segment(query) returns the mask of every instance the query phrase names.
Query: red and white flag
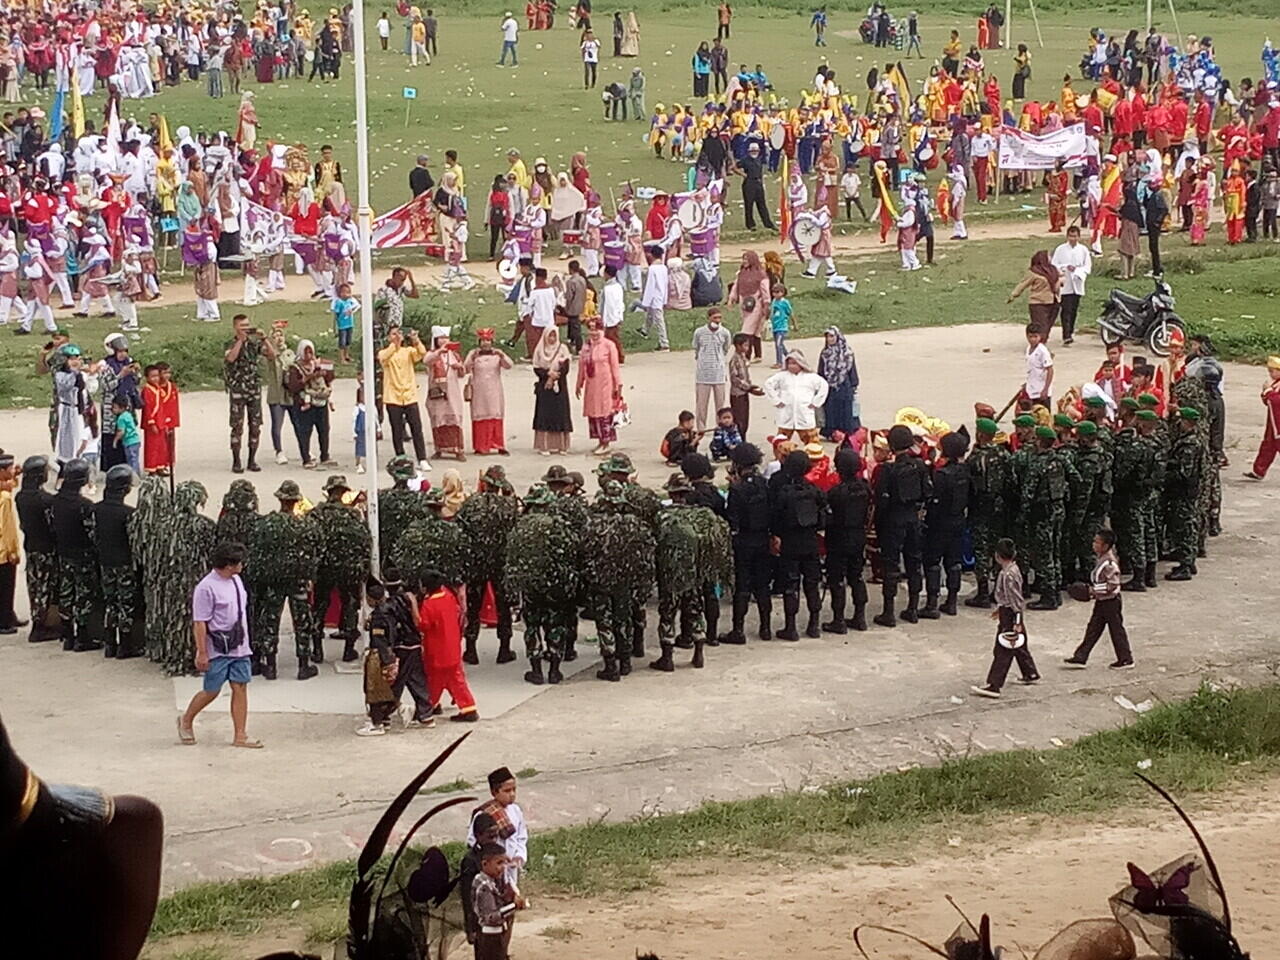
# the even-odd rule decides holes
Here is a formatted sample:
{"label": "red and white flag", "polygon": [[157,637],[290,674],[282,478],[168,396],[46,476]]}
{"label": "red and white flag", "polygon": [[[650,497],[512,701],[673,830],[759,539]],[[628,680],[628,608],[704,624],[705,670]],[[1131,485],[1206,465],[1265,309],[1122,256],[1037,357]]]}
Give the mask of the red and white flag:
{"label": "red and white flag", "polygon": [[411,201],[375,219],[372,224],[371,235],[371,245],[375,250],[412,245],[420,246],[437,241],[436,218],[429,193],[424,193]]}

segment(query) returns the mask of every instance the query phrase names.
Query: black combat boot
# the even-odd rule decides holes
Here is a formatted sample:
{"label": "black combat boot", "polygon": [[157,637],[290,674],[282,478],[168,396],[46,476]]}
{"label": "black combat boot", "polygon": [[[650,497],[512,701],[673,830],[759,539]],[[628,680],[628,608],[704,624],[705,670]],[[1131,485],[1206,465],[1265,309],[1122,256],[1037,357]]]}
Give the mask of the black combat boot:
{"label": "black combat boot", "polygon": [[524,675],[525,682],[535,685],[543,685],[545,681],[543,674],[540,660],[536,657],[530,658],[530,668]]}
{"label": "black combat boot", "polygon": [[313,640],[312,647],[312,653],[310,659],[313,664],[323,663],[325,658],[323,646],[323,632],[321,635]]}
{"label": "black combat boot", "polygon": [[505,638],[499,638],[500,647],[495,662],[499,665],[515,661],[518,657],[511,647],[511,637]]}
{"label": "black combat boot", "polygon": [[[925,608],[918,613],[919,618],[931,620],[939,619],[941,615],[938,609],[938,600],[941,589],[941,565],[926,567],[924,572],[925,576],[926,600]],[[908,620],[907,611],[903,611],[903,619]],[[908,609],[915,607],[914,602]]]}
{"label": "black combat boot", "polygon": [[62,649],[69,652],[76,650],[76,626],[73,621],[65,620],[62,623],[61,636],[62,634]]}
{"label": "black combat boot", "polygon": [[667,642],[660,643],[661,652],[660,657],[649,664],[650,668],[656,670],[664,672],[673,672],[675,668],[672,657],[674,645]]}
{"label": "black combat boot", "polygon": [[702,669],[704,666],[704,642],[695,641],[694,646],[694,653],[691,662],[691,666],[697,669]]}
{"label": "black combat boot", "polygon": [[238,447],[232,447],[232,472],[236,474],[240,474],[244,473],[244,468],[242,464],[240,451]]}
{"label": "black combat boot", "polygon": [[566,640],[565,649],[562,658],[562,662],[569,663],[574,661],[578,658],[578,654],[576,650],[576,624],[573,632]]}
{"label": "black combat boot", "polygon": [[273,681],[277,679],[277,667],[276,656],[274,653],[266,655],[262,668],[262,677],[266,680]]}
{"label": "black combat boot", "polygon": [[804,590],[805,600],[808,617],[805,634],[809,639],[816,639],[821,636],[820,619],[822,602],[820,589],[818,583],[806,583]]}
{"label": "black combat boot", "polygon": [[[940,619],[941,615],[938,604],[938,593],[926,594],[926,603],[924,609],[919,611],[918,617],[922,619],[933,620]],[[907,610],[903,614],[903,619],[907,621]]]}
{"label": "black combat boot", "polygon": [[882,592],[883,608],[881,613],[873,618],[873,622],[879,625],[891,628],[896,627],[896,619],[895,614],[897,583],[886,579],[882,586]]}
{"label": "black combat boot", "polygon": [[477,640],[469,639],[465,641],[464,651],[462,657],[464,663],[470,665],[477,665],[480,663],[476,646]]}
{"label": "black combat boot", "polygon": [[903,621],[912,624],[917,623],[919,619],[918,604],[919,597],[918,593],[910,593],[908,599],[908,605],[902,612],[900,616]]}
{"label": "black combat boot", "polygon": [[554,685],[562,682],[563,678],[560,668],[561,659],[551,656],[549,659],[549,667],[547,673],[547,682]]}
{"label": "black combat boot", "polygon": [[745,594],[735,594],[732,603],[732,626],[731,631],[719,637],[719,642],[723,644],[736,645],[742,645],[746,643],[745,628],[745,620],[750,603],[750,596]]}
{"label": "black combat boot", "polygon": [[306,656],[300,656],[298,660],[297,679],[301,682],[317,676],[319,672],[317,667],[309,661]]}
{"label": "black combat boot", "polygon": [[631,660],[629,652],[624,649],[619,651],[617,655],[618,663],[618,672],[620,677],[624,677],[630,675],[632,671]]}
{"label": "black combat boot", "polygon": [[632,659],[643,659],[645,655],[645,636],[643,624],[633,624],[633,632],[631,653]]}
{"label": "black combat boot", "polygon": [[113,630],[108,636],[109,638],[104,642],[103,647],[104,658],[109,659],[114,659],[118,657],[119,645],[116,639],[116,634]]}
{"label": "black combat boot", "polygon": [[847,625],[845,617],[846,599],[846,590],[844,582],[830,586],[830,592],[832,611],[832,618],[830,622],[821,624],[821,630],[835,634],[842,635],[847,633]]}
{"label": "black combat boot", "polygon": [[865,582],[860,579],[852,585],[852,591],[854,607],[854,617],[846,621],[848,626],[857,631],[867,631],[867,625],[865,611],[868,600]]}
{"label": "black combat boot", "polygon": [[343,653],[341,658],[343,662],[352,662],[358,659],[359,655],[356,649],[356,638],[345,638]]}
{"label": "black combat boot", "polygon": [[757,597],[757,606],[759,626],[758,633],[758,639],[765,642],[771,641],[773,637],[771,623],[772,609],[771,598],[766,591],[763,597]]}
{"label": "black combat boot", "polygon": [[799,595],[794,593],[786,593],[783,598],[784,616],[784,628],[777,633],[778,640],[797,641],[799,637],[796,627],[796,621],[799,609]]}
{"label": "black combat boot", "polygon": [[1149,589],[1153,589],[1158,587],[1157,570],[1157,566],[1156,562],[1148,562],[1145,567],[1144,576],[1144,585]]}
{"label": "black combat boot", "polygon": [[1187,581],[1191,580],[1193,575],[1190,567],[1184,564],[1179,564],[1172,570],[1165,574],[1164,579],[1171,582]]}
{"label": "black combat boot", "polygon": [[251,676],[261,676],[263,672],[263,666],[262,657],[256,653],[251,653],[250,658],[250,662]]}
{"label": "black combat boot", "polygon": [[715,647],[719,645],[717,631],[720,615],[719,597],[712,596],[709,600],[704,600],[704,611],[706,634],[705,645],[709,647]]}
{"label": "black combat boot", "polygon": [[683,629],[674,640],[674,647],[678,649],[683,649],[692,650],[694,643],[692,639]]}
{"label": "black combat boot", "polygon": [[620,681],[621,677],[619,672],[617,659],[611,655],[603,655],[603,667],[596,674],[597,678],[605,681],[616,682]]}
{"label": "black combat boot", "polygon": [[250,444],[247,451],[248,455],[247,458],[246,469],[251,472],[260,472],[261,468],[256,461],[256,456],[257,446],[254,444]]}
{"label": "black combat boot", "polygon": [[993,605],[993,601],[989,591],[990,584],[987,578],[978,578],[977,583],[977,589],[974,595],[966,599],[963,603],[968,607],[982,609],[988,609]]}
{"label": "black combat boot", "polygon": [[958,612],[957,605],[958,596],[957,592],[949,590],[946,599],[940,607],[942,613],[948,616],[956,616]]}
{"label": "black combat boot", "polygon": [[1139,572],[1135,571],[1132,577],[1121,586],[1121,591],[1132,592],[1145,592],[1146,588],[1143,575]]}

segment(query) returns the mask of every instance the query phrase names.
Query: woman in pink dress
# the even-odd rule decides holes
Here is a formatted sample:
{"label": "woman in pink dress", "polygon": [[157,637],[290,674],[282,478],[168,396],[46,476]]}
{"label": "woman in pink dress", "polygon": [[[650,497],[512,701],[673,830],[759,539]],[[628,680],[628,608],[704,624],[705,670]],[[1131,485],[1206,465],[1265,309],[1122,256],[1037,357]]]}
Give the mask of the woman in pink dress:
{"label": "woman in pink dress", "polygon": [[432,327],[432,348],[424,357],[424,365],[429,375],[428,397],[425,403],[431,425],[435,459],[450,454],[460,461],[465,461],[464,442],[461,424],[464,401],[462,387],[463,365],[457,351],[457,344],[450,342],[451,327]]}
{"label": "woman in pink dress", "polygon": [[477,331],[478,346],[468,354],[464,362],[465,371],[470,377],[473,450],[477,455],[489,455],[495,453],[506,455],[504,420],[505,412],[502,372],[513,367],[512,361],[504,352],[494,346],[495,332],[493,328],[484,328]]}
{"label": "woman in pink dress", "polygon": [[758,254],[751,249],[743,253],[742,262],[728,299],[730,305],[739,305],[741,309],[741,332],[751,338],[751,354],[757,361],[762,356],[761,341],[761,331],[769,310],[771,300],[769,279]]}
{"label": "woman in pink dress", "polygon": [[622,385],[617,349],[612,342],[604,337],[603,327],[599,320],[593,320],[590,326],[587,340],[578,358],[578,375],[575,395],[583,401],[583,413],[589,423],[589,435],[598,442],[592,453],[598,456],[606,455],[617,436],[613,418],[622,401]]}

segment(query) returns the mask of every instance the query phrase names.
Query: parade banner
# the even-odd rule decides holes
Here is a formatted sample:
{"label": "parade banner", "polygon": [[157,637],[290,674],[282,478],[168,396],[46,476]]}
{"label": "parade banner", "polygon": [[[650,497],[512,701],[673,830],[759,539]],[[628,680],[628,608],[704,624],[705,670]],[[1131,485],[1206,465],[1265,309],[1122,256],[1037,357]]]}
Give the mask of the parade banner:
{"label": "parade banner", "polygon": [[999,169],[1004,170],[1052,170],[1059,161],[1068,167],[1083,165],[1088,153],[1088,142],[1082,122],[1044,135],[1033,135],[1009,126],[1003,127],[999,140]]}
{"label": "parade banner", "polygon": [[283,214],[251,201],[242,199],[241,214],[241,240],[254,255],[270,254],[283,250],[287,239],[289,222]]}
{"label": "parade banner", "polygon": [[435,213],[429,192],[373,220],[371,232],[371,245],[375,250],[410,245],[422,246],[437,241]]}

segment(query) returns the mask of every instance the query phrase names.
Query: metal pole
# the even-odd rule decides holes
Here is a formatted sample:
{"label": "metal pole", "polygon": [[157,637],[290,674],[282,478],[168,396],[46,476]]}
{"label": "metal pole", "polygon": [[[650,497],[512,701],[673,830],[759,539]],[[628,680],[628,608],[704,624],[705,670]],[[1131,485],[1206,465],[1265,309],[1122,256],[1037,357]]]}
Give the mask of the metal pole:
{"label": "metal pole", "polygon": [[380,575],[380,555],[378,505],[378,479],[376,383],[374,366],[373,285],[371,254],[372,213],[369,195],[369,154],[368,141],[365,38],[363,14],[363,0],[354,0],[352,14],[355,90],[357,169],[357,207],[361,300],[362,369],[364,382],[367,520],[370,528],[372,545],[371,570],[376,577]]}
{"label": "metal pole", "polygon": [[1175,29],[1175,33],[1178,38],[1174,44],[1175,48],[1180,47],[1183,42],[1181,31],[1174,4],[1174,0],[1169,0],[1168,4],[1171,15],[1174,22]]}
{"label": "metal pole", "polygon": [[1044,47],[1043,39],[1040,26],[1038,20],[1038,16],[1035,9],[1034,0],[1029,0],[1030,8],[1037,36],[1038,44],[1040,48]]}
{"label": "metal pole", "polygon": [[1011,30],[1012,22],[1012,0],[1006,0],[1005,20],[1004,31],[1004,48],[1008,50],[1014,49]]}
{"label": "metal pole", "polygon": [[1153,20],[1153,0],[1147,0],[1146,5],[1146,28],[1149,33],[1151,29]]}

